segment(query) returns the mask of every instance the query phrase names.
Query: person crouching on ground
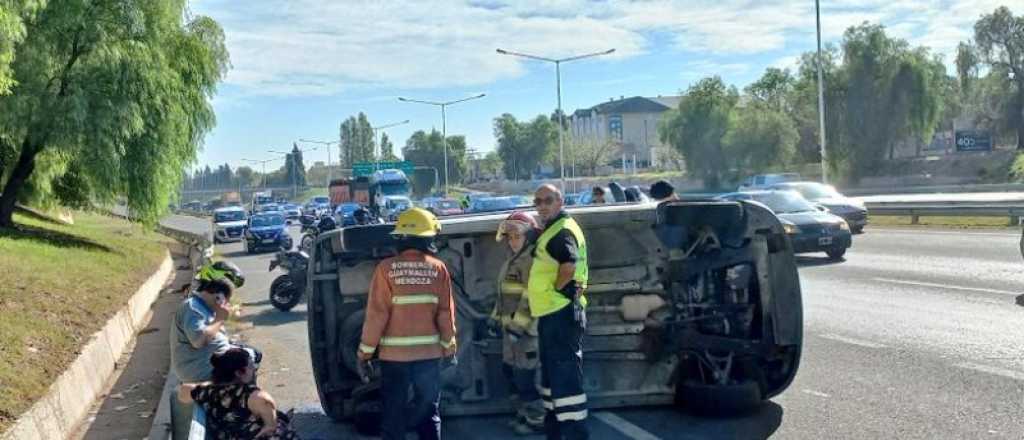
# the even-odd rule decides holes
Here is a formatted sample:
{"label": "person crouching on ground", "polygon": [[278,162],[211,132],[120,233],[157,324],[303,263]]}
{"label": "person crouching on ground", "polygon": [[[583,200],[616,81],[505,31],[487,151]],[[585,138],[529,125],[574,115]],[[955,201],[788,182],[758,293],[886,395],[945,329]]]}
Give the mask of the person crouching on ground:
{"label": "person crouching on ground", "polygon": [[[359,371],[368,371],[367,364],[376,353],[380,361],[382,405],[382,440],[404,440],[407,426],[414,426],[420,440],[437,440],[441,438],[440,395],[440,377],[441,359],[456,356],[456,335],[451,278],[444,262],[435,257],[434,239],[441,229],[440,223],[433,214],[423,208],[412,208],[400,213],[393,233],[398,242],[398,255],[384,260],[377,265],[370,283],[365,317],[358,351]],[[412,413],[408,408],[410,385],[414,392]]]}
{"label": "person crouching on ground", "polygon": [[223,352],[214,354],[209,361],[213,368],[213,378],[212,382],[182,384],[179,388],[178,397],[181,402],[188,404],[194,403],[200,405],[207,415],[207,428],[213,439],[220,440],[294,440],[299,438],[290,425],[289,417],[276,409],[276,404],[271,395],[256,385],[257,363],[250,351],[243,348],[233,347]]}
{"label": "person crouching on ground", "polygon": [[510,371],[513,385],[517,393],[516,413],[511,425],[517,434],[527,435],[543,431],[545,411],[537,385],[537,378],[539,363],[537,321],[531,315],[526,289],[530,269],[533,259],[534,244],[540,232],[539,224],[530,214],[516,211],[499,225],[496,240],[505,242],[511,252],[499,271],[499,296],[491,316],[493,327],[499,328],[502,334],[502,352],[503,362]]}

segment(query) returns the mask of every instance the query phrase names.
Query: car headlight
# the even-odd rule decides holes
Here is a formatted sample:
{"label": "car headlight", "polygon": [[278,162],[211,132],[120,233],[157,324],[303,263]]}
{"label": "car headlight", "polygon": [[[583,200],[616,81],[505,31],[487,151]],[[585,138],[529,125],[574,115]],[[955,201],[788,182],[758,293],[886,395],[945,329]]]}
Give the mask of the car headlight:
{"label": "car headlight", "polygon": [[799,227],[793,224],[789,223],[783,223],[783,227],[786,234],[798,234],[800,231]]}
{"label": "car headlight", "polygon": [[840,221],[838,224],[840,230],[847,231],[851,230],[850,229],[849,224],[845,221]]}

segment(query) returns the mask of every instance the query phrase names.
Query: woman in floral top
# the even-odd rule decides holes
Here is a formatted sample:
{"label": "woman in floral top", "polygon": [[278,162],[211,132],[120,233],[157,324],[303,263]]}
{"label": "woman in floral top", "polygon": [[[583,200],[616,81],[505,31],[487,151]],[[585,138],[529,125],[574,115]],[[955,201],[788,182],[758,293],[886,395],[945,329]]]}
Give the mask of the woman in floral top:
{"label": "woman in floral top", "polygon": [[179,389],[179,399],[185,403],[194,402],[202,407],[207,415],[207,427],[215,440],[294,440],[299,438],[290,426],[286,415],[276,410],[276,405],[270,394],[255,385],[256,367],[249,353],[241,348],[232,348],[211,357],[213,368],[213,383],[183,384]]}

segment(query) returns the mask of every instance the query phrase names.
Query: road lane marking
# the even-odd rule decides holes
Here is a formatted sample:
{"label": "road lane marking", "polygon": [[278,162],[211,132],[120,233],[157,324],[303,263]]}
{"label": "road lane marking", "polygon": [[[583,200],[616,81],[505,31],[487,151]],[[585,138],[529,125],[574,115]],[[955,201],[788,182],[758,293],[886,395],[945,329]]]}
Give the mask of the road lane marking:
{"label": "road lane marking", "polygon": [[956,367],[965,369],[969,369],[986,373],[1024,381],[1024,372],[1021,372],[1007,369],[969,362],[962,362],[953,365]]}
{"label": "road lane marking", "polygon": [[826,398],[830,397],[830,395],[826,393],[821,392],[809,389],[803,389],[802,392],[811,395],[819,397]]}
{"label": "road lane marking", "polygon": [[1017,296],[1021,294],[1021,292],[1016,292],[994,289],[972,287],[958,286],[945,284],[911,281],[890,279],[886,278],[873,278],[874,281],[913,286],[945,289],[977,292],[1010,295]]}
{"label": "road lane marking", "polygon": [[831,333],[826,333],[817,335],[822,338],[869,348],[885,348],[888,346],[883,344],[839,335]]}
{"label": "road lane marking", "polygon": [[593,416],[631,439],[636,440],[660,440],[660,438],[650,433],[636,425],[617,415],[611,412],[602,411],[594,413]]}

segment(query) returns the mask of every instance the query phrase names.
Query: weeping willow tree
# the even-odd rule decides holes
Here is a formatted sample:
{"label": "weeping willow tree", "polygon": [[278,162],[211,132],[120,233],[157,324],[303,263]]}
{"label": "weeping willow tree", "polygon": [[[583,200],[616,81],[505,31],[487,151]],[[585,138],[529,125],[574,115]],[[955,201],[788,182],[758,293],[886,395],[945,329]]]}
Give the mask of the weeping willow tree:
{"label": "weeping willow tree", "polygon": [[945,79],[944,67],[939,59],[930,55],[926,48],[910,48],[906,40],[887,38],[883,26],[863,24],[846,30],[842,45],[843,65],[837,79],[843,92],[841,107],[842,111],[838,137],[843,142],[830,142],[845,160],[849,177],[854,180],[870,175],[880,169],[887,155],[891,156],[895,144],[913,138],[926,140],[931,137],[940,118],[942,107],[940,82]]}
{"label": "weeping willow tree", "polygon": [[166,207],[182,177],[181,169],[193,161],[206,133],[214,126],[215,118],[210,101],[229,64],[222,28],[211,18],[187,16],[186,0],[66,0],[39,7],[32,16],[23,14],[25,25],[21,41],[14,44],[10,72],[10,93],[0,97],[0,227],[12,227],[15,202],[44,202],[77,205],[110,201],[123,194],[133,215],[152,224]]}

